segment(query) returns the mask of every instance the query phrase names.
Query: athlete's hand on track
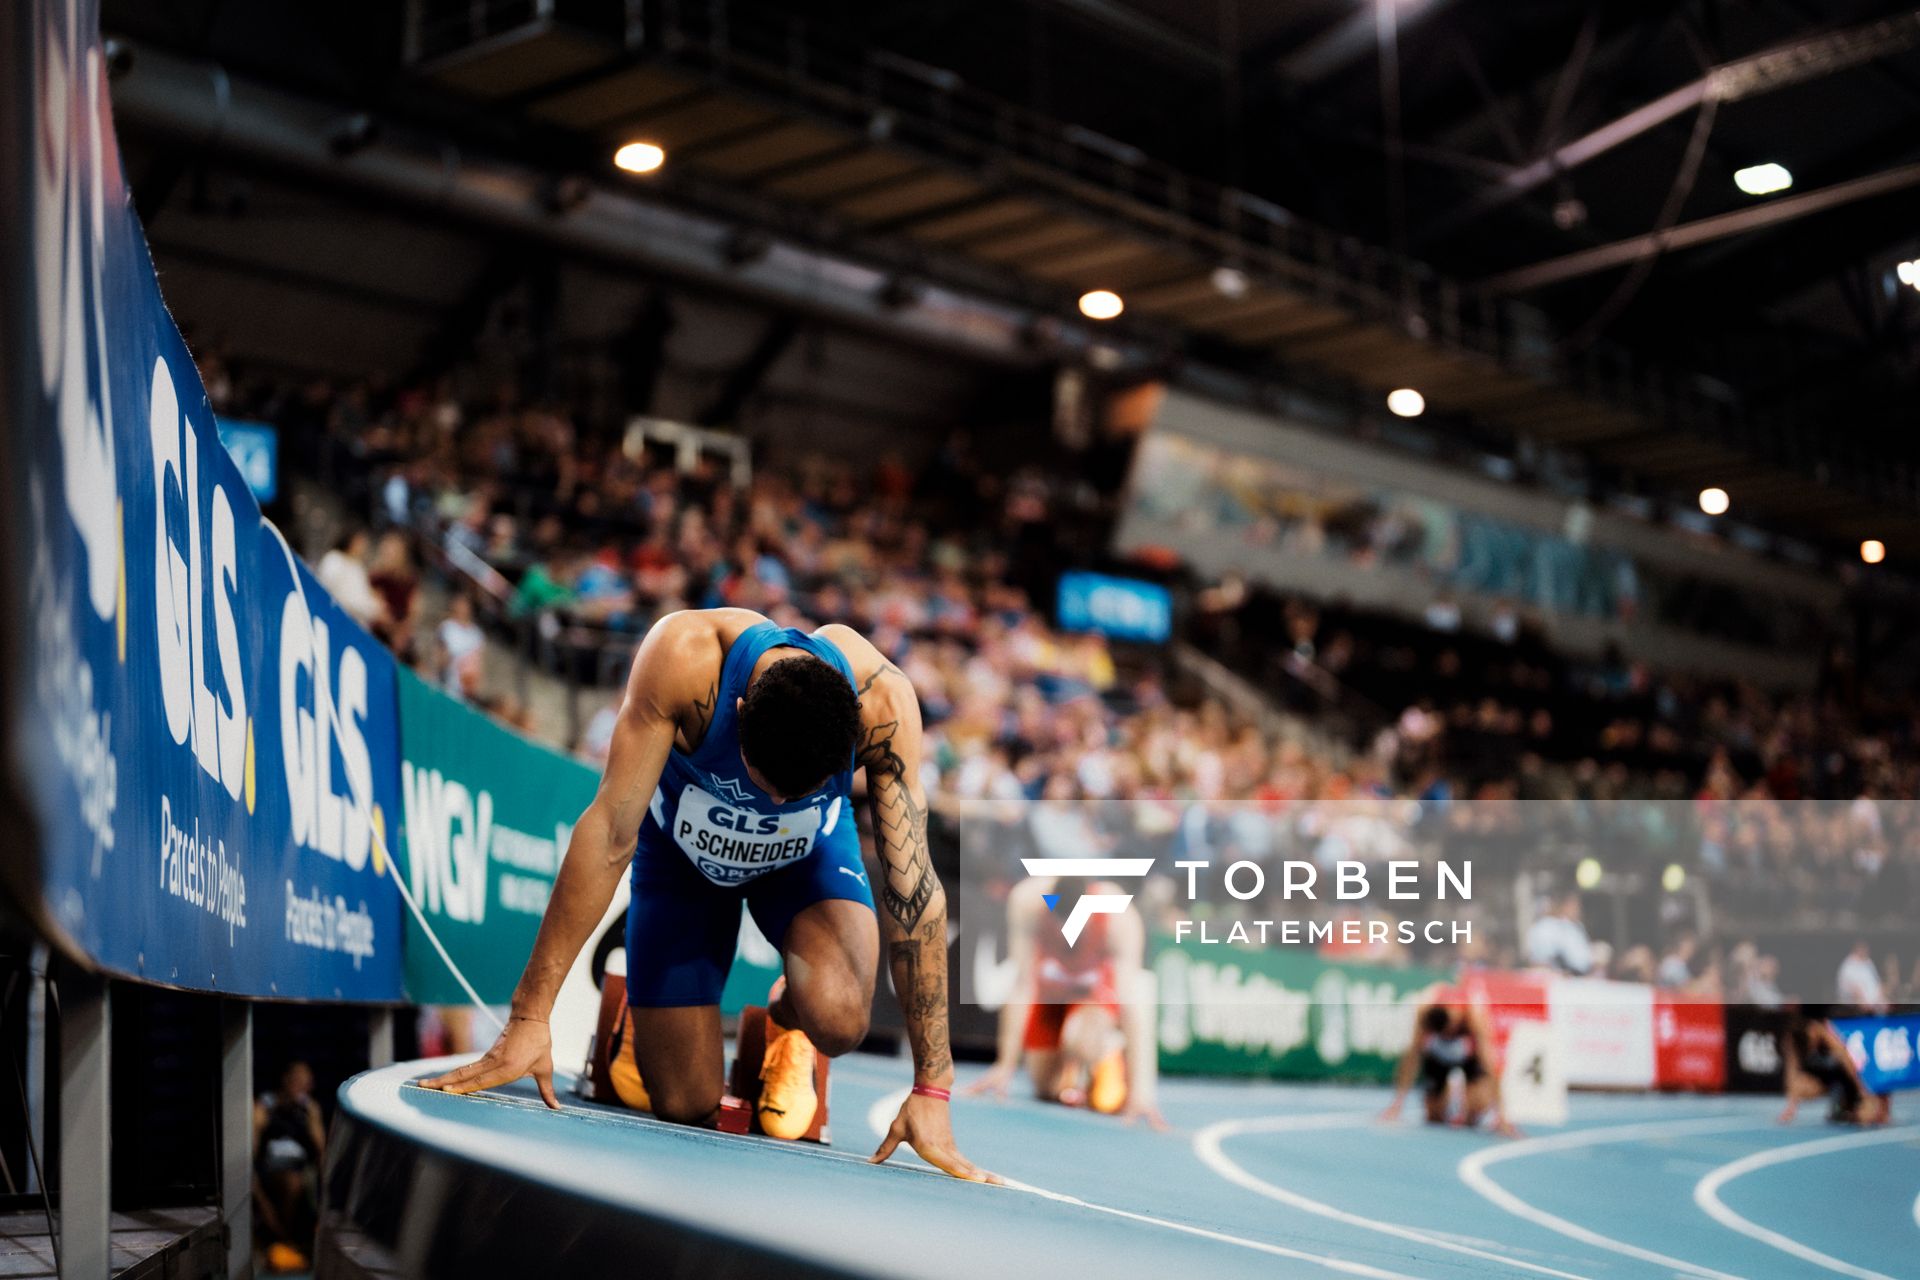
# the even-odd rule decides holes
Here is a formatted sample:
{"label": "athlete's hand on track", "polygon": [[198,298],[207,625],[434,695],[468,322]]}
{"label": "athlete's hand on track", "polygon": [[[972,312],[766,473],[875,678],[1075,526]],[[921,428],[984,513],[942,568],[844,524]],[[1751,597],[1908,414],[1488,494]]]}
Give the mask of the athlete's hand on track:
{"label": "athlete's hand on track", "polygon": [[1129,1101],[1121,1112],[1124,1122],[1130,1126],[1143,1120],[1149,1128],[1156,1132],[1167,1132],[1170,1128],[1169,1124],[1156,1106],[1149,1104],[1139,1104]]}
{"label": "athlete's hand on track", "polygon": [[553,1110],[561,1109],[551,1081],[553,1073],[550,1031],[547,1022],[526,1018],[511,1018],[487,1053],[477,1061],[447,1073],[420,1081],[422,1087],[458,1094],[466,1094],[512,1082],[531,1074],[545,1103]]}
{"label": "athlete's hand on track", "polygon": [[1004,1102],[1008,1096],[1010,1084],[1017,1069],[1012,1065],[996,1064],[981,1077],[967,1087],[964,1091],[967,1096],[989,1096]]}
{"label": "athlete's hand on track", "polygon": [[910,1094],[901,1106],[892,1124],[870,1163],[879,1164],[888,1159],[903,1141],[929,1163],[954,1177],[972,1181],[1003,1184],[1001,1177],[976,1167],[958,1151],[951,1132],[947,1101],[923,1095]]}
{"label": "athlete's hand on track", "polygon": [[1377,1120],[1382,1123],[1393,1123],[1399,1120],[1402,1110],[1403,1104],[1401,1100],[1396,1099],[1381,1112]]}
{"label": "athlete's hand on track", "polygon": [[1796,1117],[1799,1103],[1795,1100],[1787,1103],[1777,1119],[1777,1123],[1784,1125],[1793,1123]]}

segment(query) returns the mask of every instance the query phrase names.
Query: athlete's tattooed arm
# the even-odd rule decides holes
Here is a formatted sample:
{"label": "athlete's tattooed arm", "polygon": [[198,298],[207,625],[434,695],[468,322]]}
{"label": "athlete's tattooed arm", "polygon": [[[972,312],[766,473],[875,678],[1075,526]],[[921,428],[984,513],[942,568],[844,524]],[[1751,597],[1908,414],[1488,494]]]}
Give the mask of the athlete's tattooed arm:
{"label": "athlete's tattooed arm", "polygon": [[903,675],[880,678],[880,688],[870,688],[863,701],[867,724],[857,761],[866,769],[868,797],[881,869],[879,892],[882,937],[909,1034],[919,1083],[946,1087],[953,1078],[948,1039],[945,895],[932,867],[927,840],[927,801],[918,776],[920,724],[914,693]]}
{"label": "athlete's tattooed arm", "polygon": [[[864,736],[857,759],[866,772],[868,799],[880,863],[878,915],[893,984],[902,1009],[912,1052],[916,1085],[941,1090],[951,1088],[954,1074],[949,1040],[946,897],[932,867],[927,838],[927,799],[920,780],[921,724],[917,700],[910,681],[855,634],[836,627],[835,642],[871,661],[856,661],[856,670],[875,669],[859,685]],[[945,1099],[917,1092],[906,1097],[873,1159],[881,1163],[904,1141],[929,1162],[955,1176],[973,1180],[1000,1181],[967,1160],[954,1143]]]}

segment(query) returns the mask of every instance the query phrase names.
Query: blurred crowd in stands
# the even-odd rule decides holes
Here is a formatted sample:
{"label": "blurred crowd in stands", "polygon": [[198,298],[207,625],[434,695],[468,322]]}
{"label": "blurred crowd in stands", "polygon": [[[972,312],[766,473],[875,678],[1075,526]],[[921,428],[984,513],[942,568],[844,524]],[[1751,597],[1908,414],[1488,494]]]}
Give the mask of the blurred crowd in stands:
{"label": "blurred crowd in stands", "polygon": [[[317,568],[323,584],[424,677],[525,730],[528,708],[486,679],[489,646],[546,654],[573,678],[617,685],[639,633],[671,609],[736,605],[800,627],[841,620],[861,629],[914,679],[929,727],[928,784],[941,809],[1022,804],[1024,835],[998,853],[1090,838],[1086,801],[1132,801],[1130,824],[1168,849],[1254,859],[1443,855],[1449,840],[1505,841],[1532,929],[1514,933],[1513,894],[1474,903],[1485,929],[1469,959],[1632,978],[1759,1003],[1779,1001],[1780,962],[1745,932],[1759,923],[1847,928],[1909,921],[1920,886],[1920,812],[1885,798],[1920,794],[1915,707],[1857,687],[1838,651],[1818,691],[1782,697],[1742,683],[1687,680],[1611,656],[1597,664],[1565,660],[1519,610],[1477,635],[1444,609],[1406,620],[1292,599],[1234,580],[1192,587],[1184,636],[1299,716],[1285,733],[1263,728],[1170,667],[1164,652],[1129,651],[1051,627],[1043,610],[1060,567],[1099,555],[1112,508],[1066,470],[1000,466],[960,432],[917,472],[896,456],[858,461],[789,453],[738,488],[721,458],[676,459],[631,438],[585,437],[564,414],[504,394],[478,409],[441,387],[391,392],[237,379],[214,360],[206,378],[217,407],[277,422],[290,438],[325,441],[327,470],[364,524],[336,538]],[[1615,949],[1587,940],[1572,868],[1581,855],[1597,857],[1649,906],[1630,925],[1646,943]],[[1592,817],[1594,801],[1675,801],[1682,816],[1625,840]],[[1920,967],[1869,954],[1853,971],[1873,970],[1882,1001],[1920,996]],[[1492,816],[1510,800],[1557,801],[1553,841]],[[592,761],[605,755],[612,706],[586,719],[571,748]],[[1218,910],[1258,915],[1263,904],[1221,899]],[[1418,959],[1391,945],[1368,953],[1384,961]],[[1690,874],[1669,887],[1659,877],[1670,863]]]}

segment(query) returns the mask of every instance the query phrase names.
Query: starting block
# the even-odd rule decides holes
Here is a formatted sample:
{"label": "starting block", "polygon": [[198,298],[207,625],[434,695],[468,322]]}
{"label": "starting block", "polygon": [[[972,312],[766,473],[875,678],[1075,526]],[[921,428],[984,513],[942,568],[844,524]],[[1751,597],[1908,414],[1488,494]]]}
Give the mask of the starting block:
{"label": "starting block", "polygon": [[[736,1053],[728,1091],[744,1102],[749,1115],[754,1117],[752,1132],[760,1132],[757,1120],[757,1105],[761,1088],[760,1071],[765,1059],[766,1047],[767,1009],[749,1004],[740,1011],[736,1039]],[[829,1090],[830,1062],[824,1055],[816,1055],[814,1070],[814,1089],[819,1102],[812,1124],[800,1140],[830,1145],[829,1116]]]}
{"label": "starting block", "polygon": [[[760,1074],[766,1051],[767,1009],[748,1005],[740,1013],[736,1042],[736,1052],[727,1092],[723,1095],[715,1126],[721,1132],[741,1135],[760,1132],[756,1114],[761,1085]],[[618,1105],[631,1105],[614,1086],[614,1051],[631,1055],[624,974],[608,973],[603,981],[595,1034],[588,1053],[589,1071],[579,1079],[578,1093],[588,1100]],[[823,1056],[815,1058],[814,1085],[819,1104],[812,1124],[801,1140],[829,1144],[828,1115],[829,1061]]]}

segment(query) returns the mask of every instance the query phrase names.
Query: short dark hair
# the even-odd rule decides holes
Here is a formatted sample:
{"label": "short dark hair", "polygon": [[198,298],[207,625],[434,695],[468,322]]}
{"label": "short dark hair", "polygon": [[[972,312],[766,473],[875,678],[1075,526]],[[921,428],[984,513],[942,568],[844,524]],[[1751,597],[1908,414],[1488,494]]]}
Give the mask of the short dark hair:
{"label": "short dark hair", "polygon": [[749,685],[739,712],[739,736],[743,758],[781,795],[792,799],[817,789],[838,773],[851,767],[860,729],[859,702],[849,679],[826,662],[806,654],[777,660]]}
{"label": "short dark hair", "polygon": [[1451,1022],[1451,1013],[1446,1007],[1436,1004],[1427,1009],[1422,1019],[1423,1024],[1426,1030],[1436,1034],[1445,1031]]}

